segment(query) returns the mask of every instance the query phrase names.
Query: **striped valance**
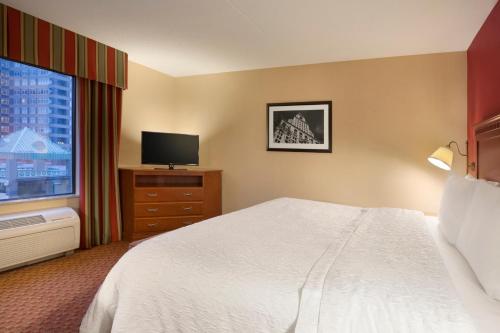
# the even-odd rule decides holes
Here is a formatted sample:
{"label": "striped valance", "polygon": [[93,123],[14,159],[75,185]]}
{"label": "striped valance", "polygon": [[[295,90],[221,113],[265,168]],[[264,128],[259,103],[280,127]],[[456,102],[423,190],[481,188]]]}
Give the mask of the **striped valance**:
{"label": "striped valance", "polygon": [[0,56],[64,73],[100,82],[125,89],[127,88],[127,53],[121,51],[105,45],[96,41],[12,8],[0,3]]}

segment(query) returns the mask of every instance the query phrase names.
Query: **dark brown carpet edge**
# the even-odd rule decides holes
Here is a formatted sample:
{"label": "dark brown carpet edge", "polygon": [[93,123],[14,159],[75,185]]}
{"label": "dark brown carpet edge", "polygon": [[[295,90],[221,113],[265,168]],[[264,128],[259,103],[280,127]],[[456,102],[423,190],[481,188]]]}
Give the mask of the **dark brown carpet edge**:
{"label": "dark brown carpet edge", "polygon": [[88,250],[77,251],[71,256],[58,258],[5,272],[0,273],[0,332],[11,332],[15,333],[26,332],[60,333],[73,332],[78,332],[81,321],[96,292],[109,271],[118,260],[128,249],[128,242],[116,242],[108,245],[98,246]]}

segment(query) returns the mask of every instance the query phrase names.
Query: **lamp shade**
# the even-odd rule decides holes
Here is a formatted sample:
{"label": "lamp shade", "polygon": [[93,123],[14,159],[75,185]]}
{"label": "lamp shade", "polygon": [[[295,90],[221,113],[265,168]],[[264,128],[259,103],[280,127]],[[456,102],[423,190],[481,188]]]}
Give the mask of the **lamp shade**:
{"label": "lamp shade", "polygon": [[451,168],[453,160],[453,152],[447,147],[439,147],[433,154],[428,157],[428,161],[435,166],[448,171],[452,169]]}

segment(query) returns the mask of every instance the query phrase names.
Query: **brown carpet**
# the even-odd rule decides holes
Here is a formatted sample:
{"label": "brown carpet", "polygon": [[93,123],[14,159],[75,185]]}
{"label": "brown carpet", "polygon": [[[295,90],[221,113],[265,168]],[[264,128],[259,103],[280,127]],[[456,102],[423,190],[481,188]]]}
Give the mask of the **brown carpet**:
{"label": "brown carpet", "polygon": [[128,242],[117,242],[107,245],[96,247],[90,250],[78,251],[72,256],[59,258],[6,272],[0,274],[0,332],[34,332],[53,333],[77,332],[81,321],[96,291],[111,268],[116,262],[128,249]]}

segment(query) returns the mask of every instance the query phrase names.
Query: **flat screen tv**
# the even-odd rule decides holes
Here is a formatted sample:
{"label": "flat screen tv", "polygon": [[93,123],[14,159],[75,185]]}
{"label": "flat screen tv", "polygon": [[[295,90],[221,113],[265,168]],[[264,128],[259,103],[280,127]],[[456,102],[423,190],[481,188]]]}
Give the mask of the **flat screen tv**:
{"label": "flat screen tv", "polygon": [[175,165],[199,165],[199,135],[192,135],[172,133],[163,133],[142,131],[141,148],[142,148],[141,157],[142,164],[157,165],[168,165],[169,169],[173,169]]}

